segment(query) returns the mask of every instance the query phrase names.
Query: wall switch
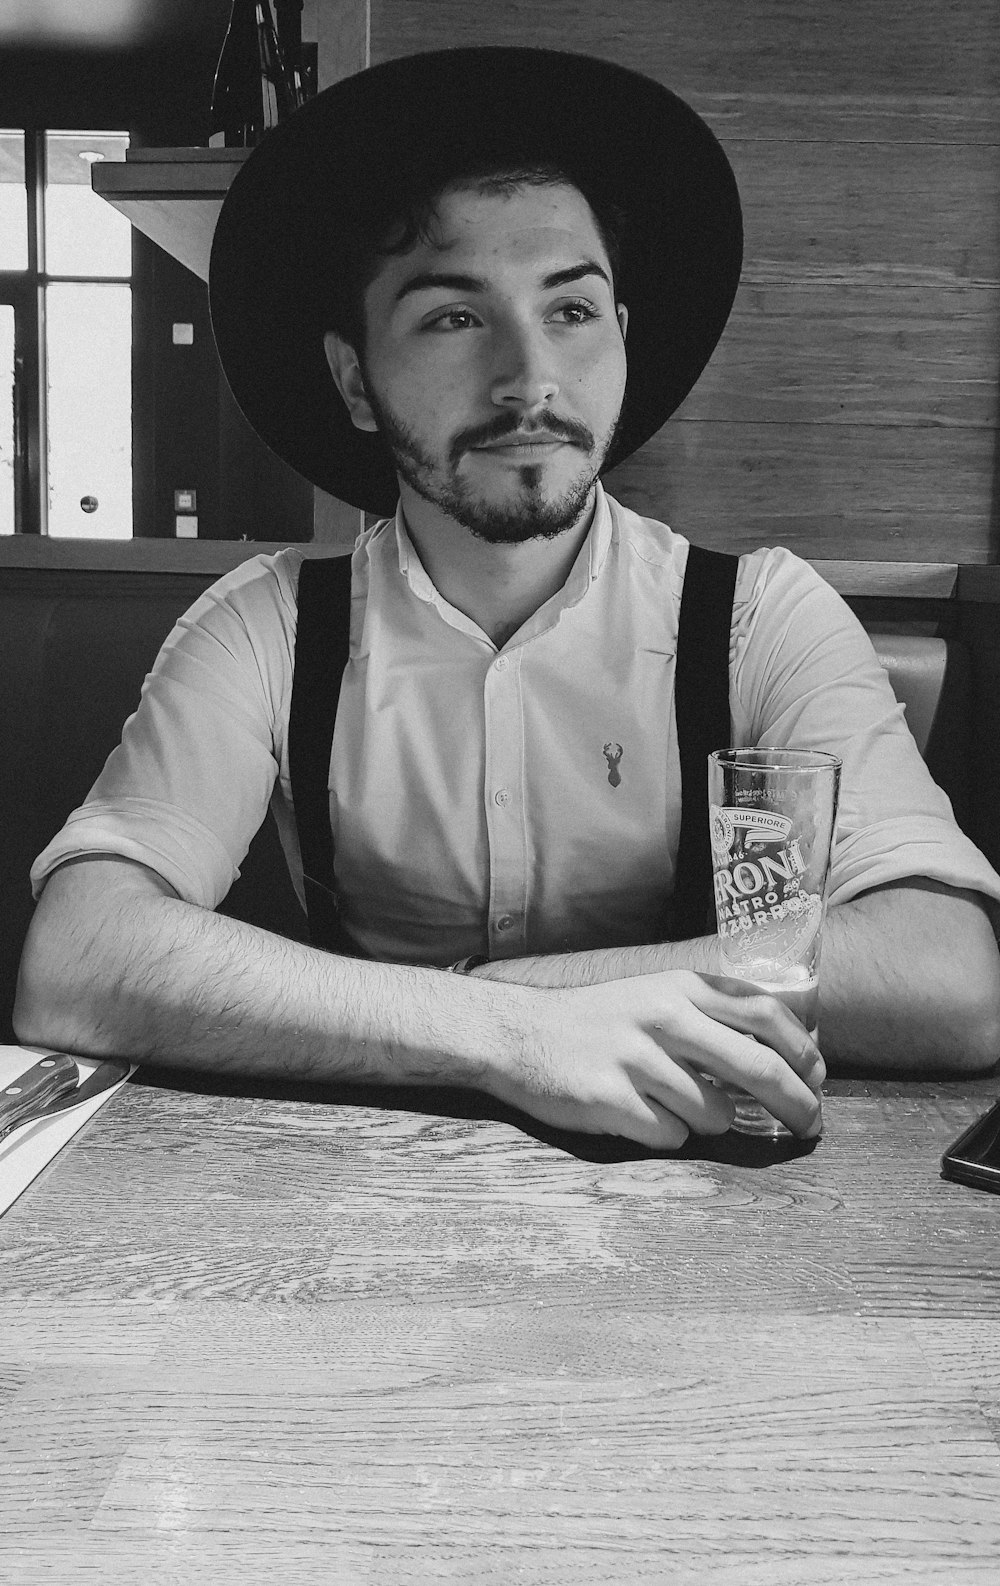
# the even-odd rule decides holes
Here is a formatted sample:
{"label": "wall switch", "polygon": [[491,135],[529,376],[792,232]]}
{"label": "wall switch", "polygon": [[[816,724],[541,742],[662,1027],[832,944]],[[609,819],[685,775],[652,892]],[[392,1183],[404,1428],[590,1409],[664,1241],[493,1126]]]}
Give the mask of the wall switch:
{"label": "wall switch", "polygon": [[175,520],[175,535],[180,538],[196,538],[198,534],[198,517],[191,515],[176,515]]}
{"label": "wall switch", "polygon": [[174,322],[172,326],[172,340],[174,345],[194,345],[194,323]]}

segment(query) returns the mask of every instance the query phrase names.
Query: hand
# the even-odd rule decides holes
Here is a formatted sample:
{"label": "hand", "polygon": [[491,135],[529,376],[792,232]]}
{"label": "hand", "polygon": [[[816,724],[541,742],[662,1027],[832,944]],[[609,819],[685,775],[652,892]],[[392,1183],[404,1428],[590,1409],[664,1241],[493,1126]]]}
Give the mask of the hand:
{"label": "hand", "polygon": [[535,1040],[529,1039],[515,1071],[492,1076],[493,1092],[547,1123],[568,1129],[619,1134],[656,1149],[678,1149],[690,1132],[723,1134],[734,1120],[733,1102],[711,1079],[734,1083],[746,1089],[797,1135],[807,1138],[820,1132],[821,1116],[818,1089],[826,1073],[821,1054],[802,1024],[781,1002],[734,979],[678,969],[563,991],[538,991],[540,1023]]}

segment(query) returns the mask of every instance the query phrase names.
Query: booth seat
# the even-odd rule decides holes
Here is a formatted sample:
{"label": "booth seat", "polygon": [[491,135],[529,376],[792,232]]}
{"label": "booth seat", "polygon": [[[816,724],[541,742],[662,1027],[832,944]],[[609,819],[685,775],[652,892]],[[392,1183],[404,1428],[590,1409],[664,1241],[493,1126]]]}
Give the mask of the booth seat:
{"label": "booth seat", "polygon": [[[3,761],[0,812],[0,1041],[12,1041],[11,1017],[18,960],[32,909],[28,875],[30,864],[90,788],[137,702],[144,678],[173,622],[210,581],[206,576],[13,569],[0,573],[0,727]],[[872,633],[920,748],[935,776],[951,797],[961,821],[967,807],[970,661],[962,645],[936,638]],[[222,909],[233,916],[304,940],[305,923],[289,879],[272,819],[267,818]]]}

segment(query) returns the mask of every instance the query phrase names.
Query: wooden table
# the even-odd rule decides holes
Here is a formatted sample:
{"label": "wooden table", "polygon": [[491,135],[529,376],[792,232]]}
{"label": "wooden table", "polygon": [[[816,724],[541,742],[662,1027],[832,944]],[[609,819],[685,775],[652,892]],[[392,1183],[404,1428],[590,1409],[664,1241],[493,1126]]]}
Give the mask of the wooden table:
{"label": "wooden table", "polygon": [[533,1134],[455,1094],[386,1096],[378,1107],[299,1088],[227,1095],[224,1086],[145,1070],[106,1107],[0,1223],[0,1579],[8,1586],[42,1583],[348,1583],[670,1582],[760,1586],[899,1581],[914,1586],[1000,1581],[1000,1199],[940,1179],[941,1149],[995,1097],[997,1080],[935,1084],[832,1084],[819,1148],[771,1165],[735,1161],[726,1141],[659,1158],[616,1142]]}

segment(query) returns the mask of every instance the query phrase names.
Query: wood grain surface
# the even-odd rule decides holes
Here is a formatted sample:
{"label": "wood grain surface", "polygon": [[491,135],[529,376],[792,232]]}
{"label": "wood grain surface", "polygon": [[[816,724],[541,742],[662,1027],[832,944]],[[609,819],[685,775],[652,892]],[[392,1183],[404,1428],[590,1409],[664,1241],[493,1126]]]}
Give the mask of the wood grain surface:
{"label": "wood grain surface", "polygon": [[779,102],[807,99],[825,105],[852,96],[867,103],[894,98],[901,108],[914,100],[954,98],[953,117],[966,100],[985,101],[986,125],[996,131],[998,115],[995,93],[1000,57],[995,8],[989,0],[965,0],[950,8],[945,29],[938,0],[851,0],[845,5],[816,6],[809,0],[757,0],[750,6],[727,0],[623,0],[615,7],[590,0],[494,0],[490,7],[469,6],[466,0],[371,0],[371,54],[373,61],[422,49],[489,43],[592,51],[639,70],[668,70],[680,93],[723,92],[725,88]]}
{"label": "wood grain surface", "polygon": [[607,479],[614,498],[706,546],[741,554],[763,545],[786,545],[809,559],[886,560],[971,563],[992,560],[991,543],[981,532],[993,515],[991,467],[997,444],[994,432],[973,428],[922,429],[919,450],[905,429],[892,426],[672,422]]}
{"label": "wood grain surface", "polygon": [[143,1070],[0,1222],[0,1579],[15,1586],[46,1582],[721,1582],[727,1585],[995,1582],[1000,1534],[1000,1199],[940,1179],[941,1150],[992,1098],[996,1080],[931,1084],[831,1083],[824,1136],[816,1149],[775,1161],[730,1140],[694,1142],[668,1158],[613,1140],[556,1134],[476,1098],[447,1092],[371,1095],[229,1085]]}

